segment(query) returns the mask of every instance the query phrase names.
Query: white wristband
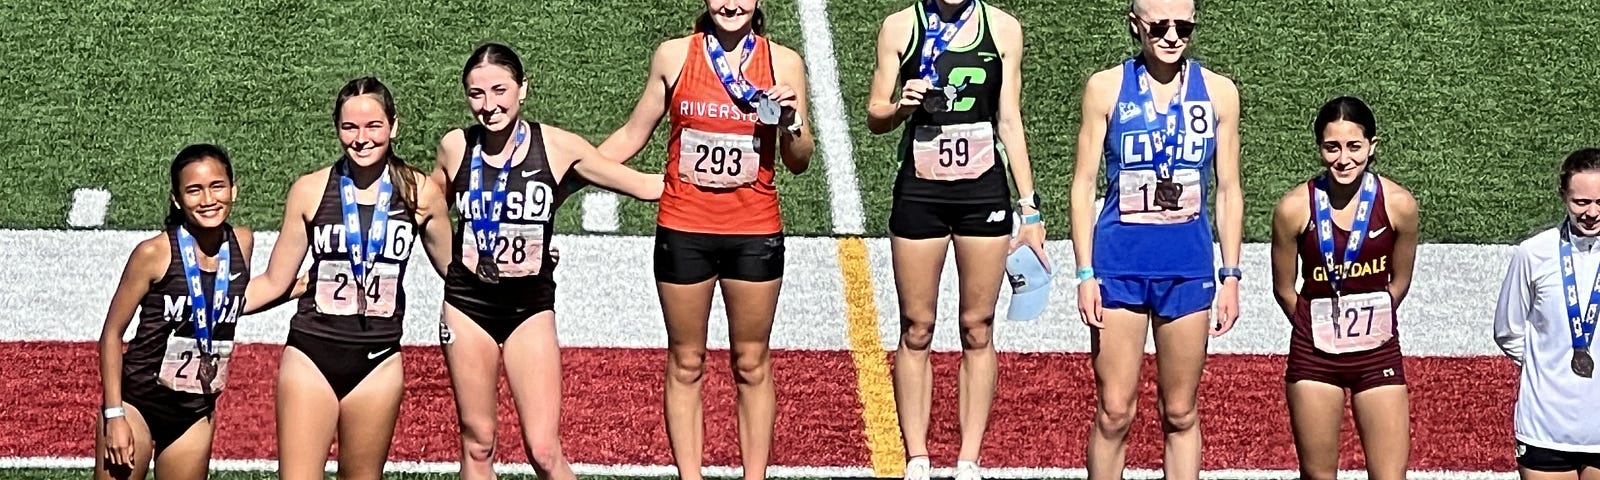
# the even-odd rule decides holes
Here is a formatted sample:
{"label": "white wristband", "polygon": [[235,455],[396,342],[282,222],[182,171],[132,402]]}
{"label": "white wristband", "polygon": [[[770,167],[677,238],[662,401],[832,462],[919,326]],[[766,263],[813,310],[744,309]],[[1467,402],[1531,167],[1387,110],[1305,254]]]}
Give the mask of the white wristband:
{"label": "white wristband", "polygon": [[103,418],[107,420],[115,418],[124,417],[125,415],[125,408],[120,406],[118,407],[111,407],[104,409]]}

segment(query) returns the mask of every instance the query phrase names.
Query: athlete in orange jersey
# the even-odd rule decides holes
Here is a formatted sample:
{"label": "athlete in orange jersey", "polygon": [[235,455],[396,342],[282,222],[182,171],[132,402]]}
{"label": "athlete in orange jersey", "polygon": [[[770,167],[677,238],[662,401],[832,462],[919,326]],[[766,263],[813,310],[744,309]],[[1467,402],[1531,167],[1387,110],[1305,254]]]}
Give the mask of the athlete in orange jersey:
{"label": "athlete in orange jersey", "polygon": [[691,35],[662,42],[654,53],[646,86],[629,120],[599,147],[604,156],[625,161],[639,153],[664,115],[670,115],[671,128],[664,192],[660,199],[655,254],[655,277],[667,327],[669,356],[666,366],[665,413],[669,438],[681,478],[701,479],[703,440],[701,389],[706,351],[707,325],[713,292],[719,283],[726,301],[732,359],[738,391],[740,444],[745,478],[764,479],[777,413],[768,346],[783,274],[784,247],[774,168],[779,157],[790,172],[800,174],[808,168],[815,141],[802,120],[806,114],[804,64],[798,53],[764,38],[764,16],[757,0],[709,0]]}

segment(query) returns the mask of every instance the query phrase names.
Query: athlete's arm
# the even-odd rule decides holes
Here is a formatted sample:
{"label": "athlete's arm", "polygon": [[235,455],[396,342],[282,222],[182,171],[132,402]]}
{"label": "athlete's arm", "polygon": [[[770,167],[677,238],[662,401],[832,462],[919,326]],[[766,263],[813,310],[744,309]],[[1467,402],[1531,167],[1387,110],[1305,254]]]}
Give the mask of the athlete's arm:
{"label": "athlete's arm", "polygon": [[1395,231],[1396,237],[1390,271],[1391,277],[1388,288],[1394,308],[1398,308],[1407,294],[1412,280],[1418,242],[1420,222],[1417,204],[1414,198],[1408,190],[1392,182],[1385,180],[1384,191],[1386,209],[1389,215],[1391,226]]}
{"label": "athlete's arm", "polygon": [[[1110,111],[1115,101],[1121,73],[1118,67],[1093,74],[1086,84],[1082,101],[1082,110],[1071,193],[1071,234],[1076,265],[1081,268],[1092,268],[1092,247],[1095,223],[1094,199],[1097,192],[1099,170]],[[1078,307],[1081,320],[1092,327],[1104,328],[1101,318],[1103,312],[1097,279],[1091,278],[1080,283],[1078,290]]]}
{"label": "athlete's arm", "polygon": [[808,122],[802,122],[799,133],[794,135],[786,128],[794,123],[794,118],[808,119],[807,84],[803,58],[793,50],[775,43],[769,43],[775,76],[774,88],[767,93],[782,106],[789,115],[785,116],[778,127],[780,142],[780,155],[784,164],[791,173],[800,174],[808,169],[816,145]]}
{"label": "athlete's arm", "polygon": [[[1240,139],[1239,135],[1240,109],[1239,93],[1234,83],[1226,77],[1204,72],[1217,116],[1215,168],[1217,177],[1217,189],[1215,199],[1216,220],[1223,266],[1238,266],[1241,255],[1244,209],[1240,170]],[[1229,277],[1226,282],[1237,282],[1237,278]]]}
{"label": "athlete's arm", "polygon": [[1286,317],[1292,316],[1298,304],[1299,296],[1296,286],[1298,263],[1298,238],[1308,221],[1306,187],[1297,185],[1282,197],[1273,212],[1271,223],[1271,280],[1276,301]]}
{"label": "athlete's arm", "polygon": [[920,106],[920,102],[927,85],[919,79],[908,80],[902,89],[901,98],[894,98],[896,82],[898,83],[901,58],[911,35],[911,10],[907,8],[888,16],[881,25],[876,43],[876,64],[870,85],[867,124],[869,131],[874,134],[881,134],[894,130]]}
{"label": "athlete's arm", "polygon": [[658,46],[652,58],[646,83],[633,111],[627,121],[597,148],[605,157],[621,162],[625,162],[635,156],[648,142],[657,125],[666,112],[667,93],[671,79],[675,80],[681,70],[687,44],[687,38],[667,40]]}
{"label": "athlete's arm", "polygon": [[[997,115],[998,138],[1002,143],[1019,198],[1031,198],[1035,187],[1021,110],[1022,66],[1024,51],[1024,35],[1022,27],[1015,17],[997,8],[989,8],[993,21],[995,37],[1004,73]],[[1045,228],[1042,220],[1038,223],[1024,225],[1019,228],[1017,240],[1013,242],[1013,249],[1023,244],[1029,245],[1040,258],[1048,271],[1053,266],[1044,250]],[[1034,207],[1023,206],[1020,211],[1027,216],[1038,212]]]}
{"label": "athlete's arm", "polygon": [[647,201],[659,200],[664,188],[664,175],[639,172],[618,162],[604,157],[599,150],[582,137],[554,126],[540,125],[550,151],[551,167],[558,183],[563,183],[570,173],[575,173],[600,187]]}
{"label": "athlete's arm", "polygon": [[[442,136],[436,151],[435,167],[429,177],[440,189],[447,192],[454,172],[459,169],[459,163],[464,153],[466,143],[465,134],[461,129],[454,129]],[[446,202],[448,203],[454,200],[447,195]]]}
{"label": "athlete's arm", "polygon": [[1514,248],[1502,286],[1494,317],[1494,336],[1496,342],[1504,354],[1513,360],[1516,365],[1522,366],[1526,320],[1532,306],[1533,290],[1535,286],[1530,284],[1530,264],[1525,246],[1519,245]]}
{"label": "athlete's arm", "polygon": [[[122,407],[121,377],[123,350],[122,338],[138,308],[139,301],[148,293],[150,285],[159,280],[170,260],[171,253],[165,233],[138,244],[130,255],[108,309],[98,347],[102,390],[102,408]],[[108,445],[104,454],[110,464],[131,465],[133,461],[132,434],[124,418],[118,418],[104,423]]]}
{"label": "athlete's arm", "polygon": [[286,201],[283,222],[269,258],[268,265],[264,272],[252,278],[246,289],[244,315],[252,314],[281,304],[288,299],[297,279],[298,273],[308,248],[305,221],[321,196],[321,188],[331,173],[331,168],[324,171],[302,176],[290,188]]}
{"label": "athlete's arm", "polygon": [[123,348],[122,338],[138,309],[139,304],[153,283],[160,280],[170,259],[171,251],[166,245],[167,237],[164,233],[139,243],[131,253],[112,298],[104,320],[102,334],[99,340],[100,370],[103,387],[103,407],[122,406],[121,371]]}
{"label": "athlete's arm", "polygon": [[1079,268],[1092,267],[1092,252],[1096,212],[1094,206],[1099,180],[1099,170],[1104,152],[1104,143],[1107,132],[1110,109],[1115,101],[1121,74],[1120,67],[1095,73],[1087,82],[1082,99],[1081,123],[1077,141],[1075,163],[1071,191],[1071,234],[1076,262]]}
{"label": "athlete's arm", "polygon": [[442,189],[431,181],[420,178],[418,193],[418,214],[422,217],[419,225],[421,229],[423,246],[436,272],[442,279],[445,275],[452,258],[451,240],[453,233],[448,214],[448,204]]}

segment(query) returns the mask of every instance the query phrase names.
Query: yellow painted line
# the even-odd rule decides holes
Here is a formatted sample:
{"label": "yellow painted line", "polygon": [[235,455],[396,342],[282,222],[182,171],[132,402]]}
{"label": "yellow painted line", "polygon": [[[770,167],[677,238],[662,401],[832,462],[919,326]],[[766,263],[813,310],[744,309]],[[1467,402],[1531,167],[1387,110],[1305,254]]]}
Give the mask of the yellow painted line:
{"label": "yellow painted line", "polygon": [[838,259],[843,274],[851,353],[856,369],[859,399],[863,407],[864,432],[875,476],[880,477],[901,477],[906,462],[895,403],[892,379],[878,329],[878,317],[867,249],[860,237],[839,238]]}

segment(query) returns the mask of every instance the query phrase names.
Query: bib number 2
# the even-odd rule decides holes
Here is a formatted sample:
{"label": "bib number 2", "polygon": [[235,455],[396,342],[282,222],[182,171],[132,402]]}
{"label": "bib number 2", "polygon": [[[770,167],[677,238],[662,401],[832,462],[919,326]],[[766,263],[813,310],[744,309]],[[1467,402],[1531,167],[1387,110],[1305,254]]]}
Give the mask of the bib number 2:
{"label": "bib number 2", "polygon": [[[399,265],[386,263],[374,263],[371,277],[364,289],[355,277],[348,261],[325,261],[319,264],[314,302],[319,313],[330,315],[355,315],[362,314],[372,317],[391,317],[394,313],[399,281]],[[365,312],[359,309],[365,304]]]}

